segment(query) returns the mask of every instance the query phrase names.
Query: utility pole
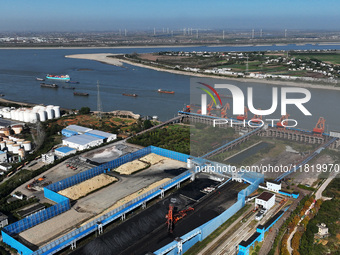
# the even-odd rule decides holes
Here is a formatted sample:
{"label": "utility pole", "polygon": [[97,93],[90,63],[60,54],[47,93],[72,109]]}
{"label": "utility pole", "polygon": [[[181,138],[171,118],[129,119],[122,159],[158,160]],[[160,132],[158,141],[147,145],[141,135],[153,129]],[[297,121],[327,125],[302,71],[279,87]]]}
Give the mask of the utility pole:
{"label": "utility pole", "polygon": [[97,106],[98,116],[100,120],[102,117],[101,112],[102,114],[102,105],[100,95],[100,88],[99,81],[97,81]]}

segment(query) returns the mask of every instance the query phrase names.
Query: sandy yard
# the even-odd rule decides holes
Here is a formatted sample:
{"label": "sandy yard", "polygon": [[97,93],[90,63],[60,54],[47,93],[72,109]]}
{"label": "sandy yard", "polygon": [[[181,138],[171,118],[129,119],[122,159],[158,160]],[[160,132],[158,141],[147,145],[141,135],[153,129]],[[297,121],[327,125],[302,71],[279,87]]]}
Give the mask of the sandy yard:
{"label": "sandy yard", "polygon": [[127,163],[125,163],[114,170],[120,174],[126,175],[130,175],[143,169],[149,166],[147,164],[143,162],[138,159],[135,160]]}
{"label": "sandy yard", "polygon": [[168,158],[152,153],[151,153],[139,159],[142,161],[144,161],[150,163],[152,165],[156,164],[167,159]]}
{"label": "sandy yard", "polygon": [[76,200],[87,195],[88,194],[98,189],[118,180],[117,178],[105,174],[101,174],[99,175],[94,177],[78,184],[76,185],[60,191],[58,193],[69,198],[73,200]]}
{"label": "sandy yard", "polygon": [[[114,204],[110,207],[95,217],[97,218],[111,211],[128,202],[138,197],[151,190],[168,181],[172,179],[169,178],[165,178],[161,180],[156,182],[129,195],[119,200]],[[93,220],[95,219],[93,218],[89,220],[82,224],[82,226],[88,223]]]}

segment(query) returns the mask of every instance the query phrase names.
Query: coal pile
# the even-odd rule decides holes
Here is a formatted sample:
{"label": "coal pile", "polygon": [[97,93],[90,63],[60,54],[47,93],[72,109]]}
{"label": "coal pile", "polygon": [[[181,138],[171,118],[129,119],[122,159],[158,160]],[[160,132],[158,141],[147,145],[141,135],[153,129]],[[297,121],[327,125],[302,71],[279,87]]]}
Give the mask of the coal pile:
{"label": "coal pile", "polygon": [[[195,181],[180,189],[169,197],[148,208],[109,231],[103,234],[84,246],[79,248],[71,253],[74,255],[120,255],[144,255],[148,252],[152,252],[171,242],[177,237],[183,235],[217,216],[226,209],[223,207],[228,203],[233,203],[237,198],[237,191],[244,188],[244,184],[232,182],[228,183],[221,188],[205,196],[197,204],[191,199],[186,199],[187,194],[191,196],[199,193],[202,188],[210,186],[217,182],[207,179],[196,179]],[[168,211],[170,203],[174,204],[176,212],[182,210],[190,206],[194,207],[194,211],[189,212],[187,216],[177,222],[174,227],[172,234],[168,233],[165,217]]]}

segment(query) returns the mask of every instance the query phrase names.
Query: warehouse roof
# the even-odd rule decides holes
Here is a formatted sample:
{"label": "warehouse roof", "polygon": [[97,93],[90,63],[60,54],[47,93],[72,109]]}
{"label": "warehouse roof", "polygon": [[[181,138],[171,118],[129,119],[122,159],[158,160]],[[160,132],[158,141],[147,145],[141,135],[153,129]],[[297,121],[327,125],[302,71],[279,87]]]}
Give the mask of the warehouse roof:
{"label": "warehouse roof", "polygon": [[101,140],[103,140],[96,137],[83,134],[81,135],[72,136],[70,137],[65,139],[65,141],[66,141],[80,145],[85,145],[93,141]]}
{"label": "warehouse roof", "polygon": [[75,149],[65,146],[58,148],[54,151],[62,152],[60,153],[65,153],[65,154],[71,151],[75,151]]}
{"label": "warehouse roof", "polygon": [[83,133],[91,131],[92,129],[89,128],[76,125],[70,125],[65,128],[68,130],[74,131],[76,132]]}
{"label": "warehouse roof", "polygon": [[105,132],[98,130],[92,130],[88,132],[86,132],[86,134],[95,136],[100,137],[108,138],[114,135],[114,134],[106,132]]}
{"label": "warehouse roof", "polygon": [[259,199],[266,201],[269,201],[274,195],[273,193],[265,192],[264,192],[258,197],[256,198]]}

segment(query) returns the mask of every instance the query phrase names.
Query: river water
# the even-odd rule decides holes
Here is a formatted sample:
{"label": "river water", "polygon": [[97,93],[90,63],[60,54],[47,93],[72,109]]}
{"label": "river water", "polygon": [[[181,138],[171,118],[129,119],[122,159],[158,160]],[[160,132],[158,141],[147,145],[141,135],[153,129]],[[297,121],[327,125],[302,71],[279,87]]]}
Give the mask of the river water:
{"label": "river water", "polygon": [[[123,68],[101,63],[95,61],[65,58],[64,55],[92,53],[130,53],[135,52],[139,53],[154,52],[166,50],[203,51],[247,51],[309,49],[340,49],[340,45],[309,45],[258,46],[222,47],[210,47],[148,48],[84,49],[0,49],[0,93],[5,94],[5,98],[11,100],[41,104],[53,104],[72,109],[78,109],[86,105],[93,110],[97,110],[97,81],[99,81],[102,105],[104,111],[121,110],[129,110],[142,115],[157,115],[162,121],[174,116],[186,104],[190,104],[190,83],[191,77],[152,70],[124,64]],[[340,91],[311,89],[312,99],[306,106],[313,115],[307,118],[295,108],[288,108],[291,114],[291,118],[298,120],[300,128],[312,129],[320,116],[325,117],[327,130],[339,130],[340,108],[339,100],[340,96]],[[54,74],[69,74],[74,81],[79,81],[80,83],[70,85],[76,87],[75,91],[89,93],[89,97],[73,96],[73,90],[63,89],[61,83],[58,89],[41,88],[39,82],[35,81],[35,77],[44,77],[47,73]],[[236,81],[232,81],[227,83],[238,85],[244,92],[248,86],[254,87],[254,104],[258,107],[269,108],[271,104],[272,85],[253,82],[244,83]],[[176,94],[160,94],[156,92],[159,88],[167,90],[173,90]],[[138,94],[137,98],[124,96],[122,93]],[[275,117],[281,116],[277,111]]]}

